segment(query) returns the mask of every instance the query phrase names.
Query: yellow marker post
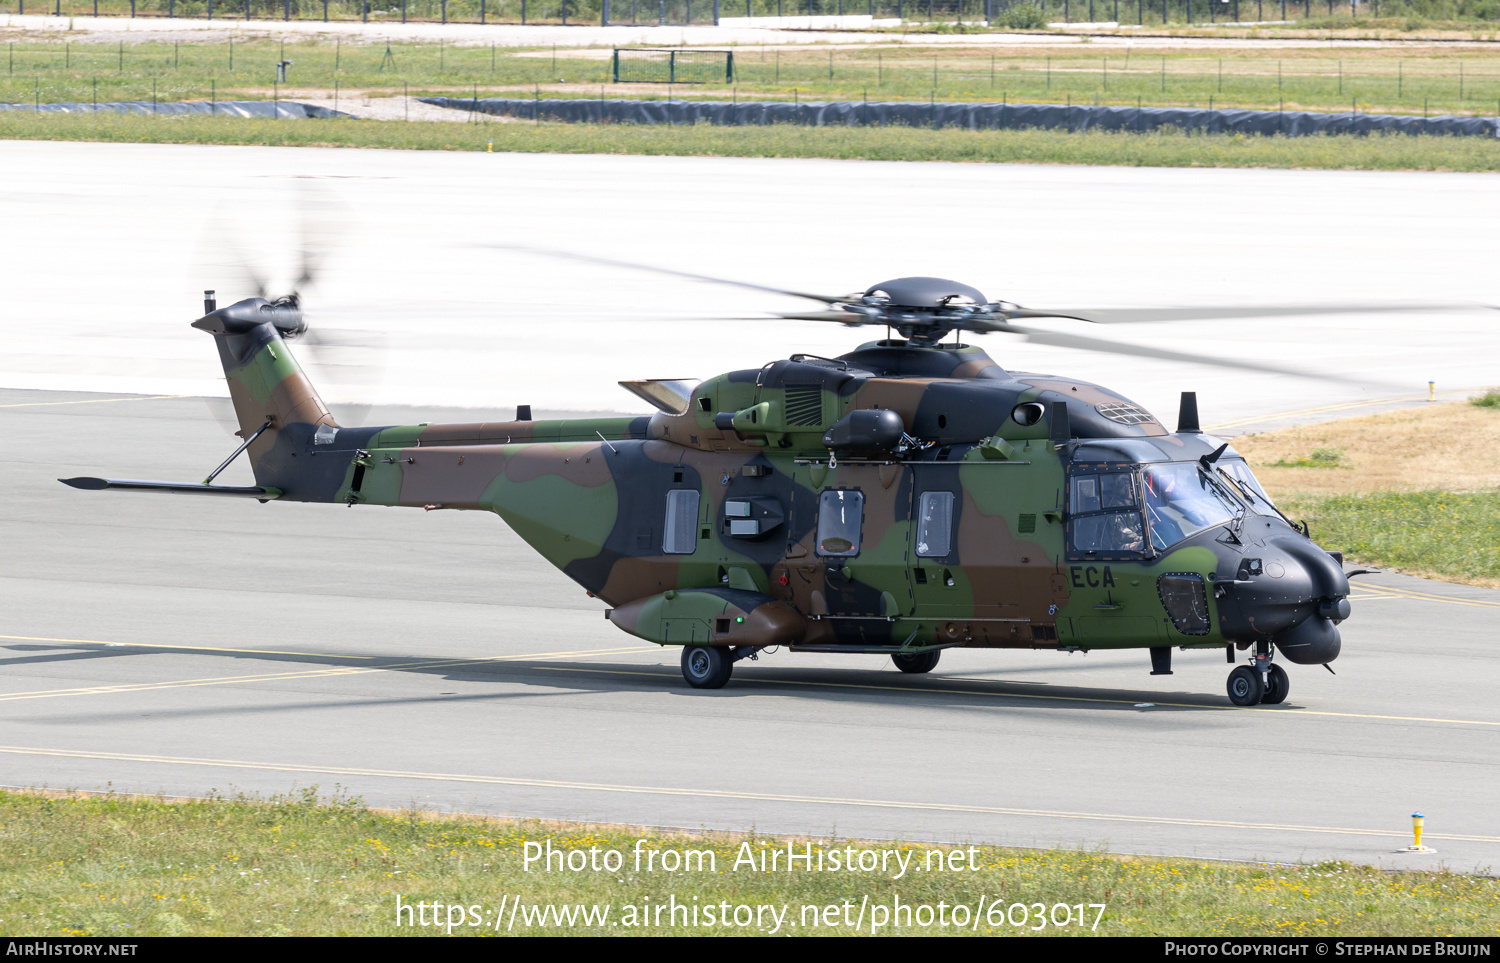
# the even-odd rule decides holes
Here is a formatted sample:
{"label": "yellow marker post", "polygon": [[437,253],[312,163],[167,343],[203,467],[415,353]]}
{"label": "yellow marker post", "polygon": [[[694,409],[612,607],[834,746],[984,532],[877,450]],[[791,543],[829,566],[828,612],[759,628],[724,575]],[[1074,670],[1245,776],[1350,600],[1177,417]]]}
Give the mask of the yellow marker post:
{"label": "yellow marker post", "polygon": [[1413,845],[1400,850],[1400,852],[1411,853],[1433,853],[1436,851],[1426,846],[1421,843],[1425,815],[1419,812],[1412,813],[1414,840]]}
{"label": "yellow marker post", "polygon": [[1435,381],[1429,381],[1429,402],[1435,402]]}

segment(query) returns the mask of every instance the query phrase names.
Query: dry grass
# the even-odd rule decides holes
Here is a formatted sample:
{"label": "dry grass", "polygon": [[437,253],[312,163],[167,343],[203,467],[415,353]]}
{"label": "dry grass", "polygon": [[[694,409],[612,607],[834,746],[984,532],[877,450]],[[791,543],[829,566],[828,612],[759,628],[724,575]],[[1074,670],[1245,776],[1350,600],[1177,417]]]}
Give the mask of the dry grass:
{"label": "dry grass", "polygon": [[1320,544],[1344,551],[1349,561],[1416,576],[1500,589],[1500,407],[1467,401],[1400,410],[1234,438],[1234,447],[1247,457],[1261,482],[1292,518],[1306,518]]}
{"label": "dry grass", "polygon": [[[1461,492],[1493,490],[1500,486],[1500,409],[1476,406],[1466,401],[1411,408],[1234,438],[1233,446],[1244,455],[1267,490],[1278,498],[1317,495],[1429,491]],[[1276,463],[1307,459],[1320,447],[1343,451],[1336,467],[1276,467]]]}

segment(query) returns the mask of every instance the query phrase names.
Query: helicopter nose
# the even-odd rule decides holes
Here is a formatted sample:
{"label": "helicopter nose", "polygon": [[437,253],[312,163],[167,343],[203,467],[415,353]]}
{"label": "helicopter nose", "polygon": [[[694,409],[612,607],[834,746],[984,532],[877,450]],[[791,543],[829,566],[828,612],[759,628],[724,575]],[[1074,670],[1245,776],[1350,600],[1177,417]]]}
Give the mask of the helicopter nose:
{"label": "helicopter nose", "polygon": [[1340,563],[1313,542],[1301,536],[1289,534],[1246,546],[1243,554],[1225,559],[1226,565],[1238,566],[1233,579],[1220,579],[1217,588],[1221,629],[1227,639],[1238,642],[1271,640],[1289,661],[1318,665],[1336,659],[1341,644],[1337,624],[1350,617],[1349,585]]}

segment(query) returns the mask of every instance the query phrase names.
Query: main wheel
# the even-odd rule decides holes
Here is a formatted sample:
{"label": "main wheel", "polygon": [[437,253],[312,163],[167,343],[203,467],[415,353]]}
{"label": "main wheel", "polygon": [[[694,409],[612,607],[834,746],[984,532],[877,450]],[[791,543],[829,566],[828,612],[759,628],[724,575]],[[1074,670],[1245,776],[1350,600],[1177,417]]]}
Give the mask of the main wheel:
{"label": "main wheel", "polygon": [[1264,695],[1264,690],[1260,674],[1247,666],[1239,666],[1230,672],[1227,683],[1227,690],[1231,702],[1238,706],[1253,706],[1260,703]]}
{"label": "main wheel", "polygon": [[1269,686],[1266,690],[1261,700],[1262,704],[1281,704],[1289,693],[1289,676],[1279,665],[1271,664],[1268,674]]}
{"label": "main wheel", "polygon": [[919,674],[930,672],[938,664],[941,653],[941,649],[932,651],[909,654],[892,654],[891,658],[895,666],[904,673]]}
{"label": "main wheel", "polygon": [[731,676],[733,664],[729,651],[723,647],[705,646],[688,646],[683,651],[681,665],[684,678],[693,688],[714,689],[723,687]]}

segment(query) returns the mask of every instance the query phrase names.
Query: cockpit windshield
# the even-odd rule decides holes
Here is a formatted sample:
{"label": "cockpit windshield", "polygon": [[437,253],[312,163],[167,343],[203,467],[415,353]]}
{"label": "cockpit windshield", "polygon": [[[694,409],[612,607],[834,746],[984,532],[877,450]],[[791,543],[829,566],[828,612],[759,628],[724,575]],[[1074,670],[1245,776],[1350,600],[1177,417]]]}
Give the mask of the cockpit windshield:
{"label": "cockpit windshield", "polygon": [[1238,517],[1243,508],[1202,471],[1197,463],[1174,463],[1149,466],[1142,475],[1146,514],[1149,522],[1151,544],[1161,551],[1188,536],[1211,526],[1229,522]]}
{"label": "cockpit windshield", "polygon": [[1246,462],[1239,458],[1224,458],[1218,463],[1218,467],[1229,476],[1240,490],[1239,492],[1256,512],[1269,515],[1275,513],[1274,503],[1260,485]]}

